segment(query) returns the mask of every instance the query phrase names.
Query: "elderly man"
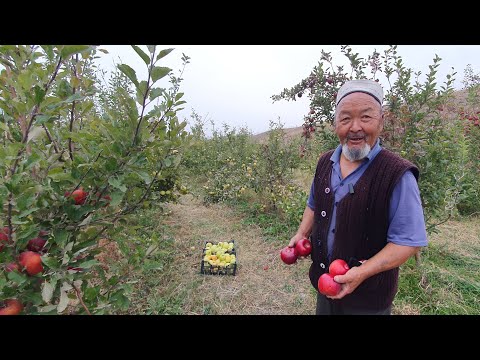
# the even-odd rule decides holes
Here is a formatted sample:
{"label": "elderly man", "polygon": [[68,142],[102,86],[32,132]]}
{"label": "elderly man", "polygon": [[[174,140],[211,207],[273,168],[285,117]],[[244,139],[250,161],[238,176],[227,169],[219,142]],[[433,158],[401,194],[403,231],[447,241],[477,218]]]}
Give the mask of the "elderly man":
{"label": "elderly man", "polygon": [[338,147],[321,155],[319,159],[302,221],[296,234],[290,239],[289,246],[293,248],[300,239],[310,237],[312,243],[311,264],[309,275],[312,285],[318,290],[318,279],[323,273],[328,272],[329,264],[336,259],[345,259],[351,267],[347,274],[335,276],[334,280],[341,284],[341,291],[335,296],[324,296],[318,292],[316,314],[362,314],[389,315],[398,286],[399,266],[428,243],[418,184],[419,170],[415,165],[381,146],[379,142],[379,136],[383,128],[384,118],[382,106],[383,100],[383,89],[377,82],[363,79],[348,81],[339,89],[336,100],[335,121],[335,130],[340,142]]}

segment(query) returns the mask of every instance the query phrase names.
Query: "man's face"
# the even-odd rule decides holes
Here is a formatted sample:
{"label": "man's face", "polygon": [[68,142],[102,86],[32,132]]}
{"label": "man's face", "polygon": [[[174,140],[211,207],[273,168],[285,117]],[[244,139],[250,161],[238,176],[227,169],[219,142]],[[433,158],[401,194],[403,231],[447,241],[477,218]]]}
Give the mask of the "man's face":
{"label": "man's face", "polygon": [[381,113],[381,105],[371,96],[362,92],[357,92],[348,95],[337,105],[335,121],[335,131],[342,145],[347,147],[352,152],[363,152],[368,146],[372,149],[383,128],[383,117]]}

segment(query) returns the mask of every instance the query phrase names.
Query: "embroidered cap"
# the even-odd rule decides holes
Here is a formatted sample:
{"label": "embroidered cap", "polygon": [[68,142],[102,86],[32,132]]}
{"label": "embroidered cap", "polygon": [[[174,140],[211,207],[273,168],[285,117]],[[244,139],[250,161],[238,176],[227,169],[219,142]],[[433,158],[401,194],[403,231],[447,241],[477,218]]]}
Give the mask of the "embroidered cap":
{"label": "embroidered cap", "polygon": [[383,101],[383,90],[380,84],[374,81],[365,79],[360,79],[356,80],[352,80],[347,82],[342,85],[337,94],[336,105],[346,96],[352,93],[357,92],[362,92],[370,95],[373,97],[382,105]]}

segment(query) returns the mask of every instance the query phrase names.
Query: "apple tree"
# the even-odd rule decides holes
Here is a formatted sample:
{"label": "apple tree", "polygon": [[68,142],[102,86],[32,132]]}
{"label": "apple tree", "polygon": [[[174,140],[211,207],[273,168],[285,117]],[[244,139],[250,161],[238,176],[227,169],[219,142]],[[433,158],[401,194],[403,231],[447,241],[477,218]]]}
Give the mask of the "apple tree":
{"label": "apple tree", "polygon": [[341,46],[341,52],[347,59],[350,69],[340,66],[334,66],[332,54],[323,51],[318,65],[314,67],[309,76],[296,85],[272,97],[273,101],[287,100],[292,101],[302,96],[308,96],[310,103],[310,112],[304,117],[303,134],[305,142],[316,133],[321,139],[321,152],[338,146],[338,140],[334,132],[334,111],[336,95],[340,87],[350,79],[366,78],[376,81],[383,80],[388,86],[385,90],[385,123],[381,139],[383,146],[400,154],[420,167],[421,174],[419,183],[425,212],[428,232],[435,231],[435,226],[451,217],[466,188],[459,180],[465,169],[464,162],[460,159],[463,136],[459,131],[458,114],[454,112],[442,111],[452,103],[454,72],[450,73],[443,85],[439,86],[436,81],[437,73],[441,59],[436,55],[422,81],[420,71],[416,72],[405,66],[396,46],[390,46],[382,54],[376,51],[364,58],[347,46]]}
{"label": "apple tree", "polygon": [[[136,71],[127,64],[120,64],[107,89],[98,79],[95,60],[104,50],[88,45],[44,45],[40,46],[2,45],[0,49],[0,227],[0,308],[11,299],[19,300],[26,314],[51,313],[81,313],[92,314],[111,313],[129,306],[124,285],[116,274],[105,274],[96,257],[101,250],[98,242],[103,238],[115,239],[114,235],[125,226],[125,217],[154,201],[163,201],[153,191],[168,179],[176,181],[175,170],[180,161],[181,148],[185,137],[185,122],[179,122],[176,114],[184,102],[179,88],[183,78],[174,76],[171,69],[159,64],[173,49],[158,50],[157,46],[131,47],[145,63],[148,73],[146,80],[138,79]],[[41,257],[41,272],[29,271],[36,257],[29,262],[21,260],[30,249]],[[169,89],[157,86],[163,80],[169,79]],[[183,54],[183,67],[190,59]]]}

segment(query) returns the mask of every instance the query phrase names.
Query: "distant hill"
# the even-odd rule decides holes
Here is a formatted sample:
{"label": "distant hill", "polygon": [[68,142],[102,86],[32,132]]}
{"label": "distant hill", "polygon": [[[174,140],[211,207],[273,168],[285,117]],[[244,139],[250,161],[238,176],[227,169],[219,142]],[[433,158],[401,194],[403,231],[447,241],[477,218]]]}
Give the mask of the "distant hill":
{"label": "distant hill", "polygon": [[[302,126],[298,126],[300,127],[286,128],[283,129],[286,135],[287,139],[289,139],[289,140],[293,138],[300,137],[302,133]],[[252,136],[252,139],[257,142],[262,143],[267,142],[270,131],[266,131]]]}

